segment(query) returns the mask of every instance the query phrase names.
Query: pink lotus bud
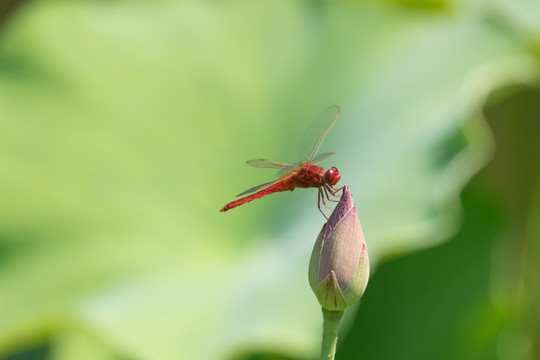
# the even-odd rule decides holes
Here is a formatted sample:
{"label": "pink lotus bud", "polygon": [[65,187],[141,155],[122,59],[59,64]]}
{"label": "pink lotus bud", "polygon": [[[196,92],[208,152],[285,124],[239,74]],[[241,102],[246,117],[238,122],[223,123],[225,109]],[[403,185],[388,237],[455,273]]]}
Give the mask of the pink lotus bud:
{"label": "pink lotus bud", "polygon": [[314,292],[323,308],[333,311],[338,311],[342,310],[358,301],[366,288],[369,276],[369,260],[364,237],[360,223],[349,189],[345,185],[341,200],[334,210],[328,221],[323,227],[316,241],[312,254],[309,267],[309,281]]}

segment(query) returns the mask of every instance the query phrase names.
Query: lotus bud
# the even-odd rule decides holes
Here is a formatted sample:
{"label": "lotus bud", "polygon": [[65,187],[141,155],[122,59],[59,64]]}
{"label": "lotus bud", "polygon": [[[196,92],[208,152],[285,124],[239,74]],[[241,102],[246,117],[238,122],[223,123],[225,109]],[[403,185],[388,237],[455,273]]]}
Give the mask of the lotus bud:
{"label": "lotus bud", "polygon": [[327,310],[334,311],[341,311],[358,301],[366,288],[369,276],[369,260],[363,232],[360,223],[349,189],[345,185],[341,199],[321,231],[314,246],[309,267],[309,278],[310,284],[322,307]]}

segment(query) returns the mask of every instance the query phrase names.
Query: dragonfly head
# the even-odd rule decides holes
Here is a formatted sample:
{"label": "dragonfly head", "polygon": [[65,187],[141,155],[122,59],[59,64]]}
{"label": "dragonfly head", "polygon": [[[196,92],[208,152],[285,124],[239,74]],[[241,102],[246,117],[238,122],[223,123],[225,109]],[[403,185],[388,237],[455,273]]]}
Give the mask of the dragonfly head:
{"label": "dragonfly head", "polygon": [[331,167],[326,171],[324,175],[324,179],[325,183],[326,183],[333,186],[333,185],[337,184],[341,177],[340,173],[336,167]]}

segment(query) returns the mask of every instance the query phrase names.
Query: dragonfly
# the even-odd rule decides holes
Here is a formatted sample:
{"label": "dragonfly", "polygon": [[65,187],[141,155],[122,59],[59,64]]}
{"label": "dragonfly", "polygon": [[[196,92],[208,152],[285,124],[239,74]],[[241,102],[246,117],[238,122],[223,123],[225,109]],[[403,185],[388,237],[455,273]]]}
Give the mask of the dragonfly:
{"label": "dragonfly", "polygon": [[323,141],[335,123],[340,113],[340,107],[333,105],[324,110],[313,122],[310,127],[303,143],[303,147],[308,149],[303,161],[293,164],[279,163],[264,159],[247,160],[247,164],[257,168],[269,168],[278,169],[278,179],[251,188],[237,195],[240,199],[231,202],[222,207],[220,212],[224,212],[264,196],[278,192],[292,191],[296,188],[318,188],[318,199],[317,203],[319,211],[327,218],[321,208],[321,200],[325,207],[332,211],[325,201],[340,202],[331,198],[330,195],[336,197],[341,188],[334,187],[340,179],[341,175],[336,167],[331,167],[326,171],[318,165],[334,156],[334,152],[325,153],[317,155]]}

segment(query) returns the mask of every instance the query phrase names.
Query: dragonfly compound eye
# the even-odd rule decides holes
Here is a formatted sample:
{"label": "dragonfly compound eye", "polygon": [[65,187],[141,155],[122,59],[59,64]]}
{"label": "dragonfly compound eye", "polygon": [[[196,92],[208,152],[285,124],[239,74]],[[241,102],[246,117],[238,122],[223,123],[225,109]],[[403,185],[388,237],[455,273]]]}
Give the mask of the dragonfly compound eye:
{"label": "dragonfly compound eye", "polygon": [[340,180],[341,176],[337,168],[335,167],[331,167],[331,168],[327,170],[324,176],[325,178],[325,182],[329,184],[330,185],[335,185]]}

